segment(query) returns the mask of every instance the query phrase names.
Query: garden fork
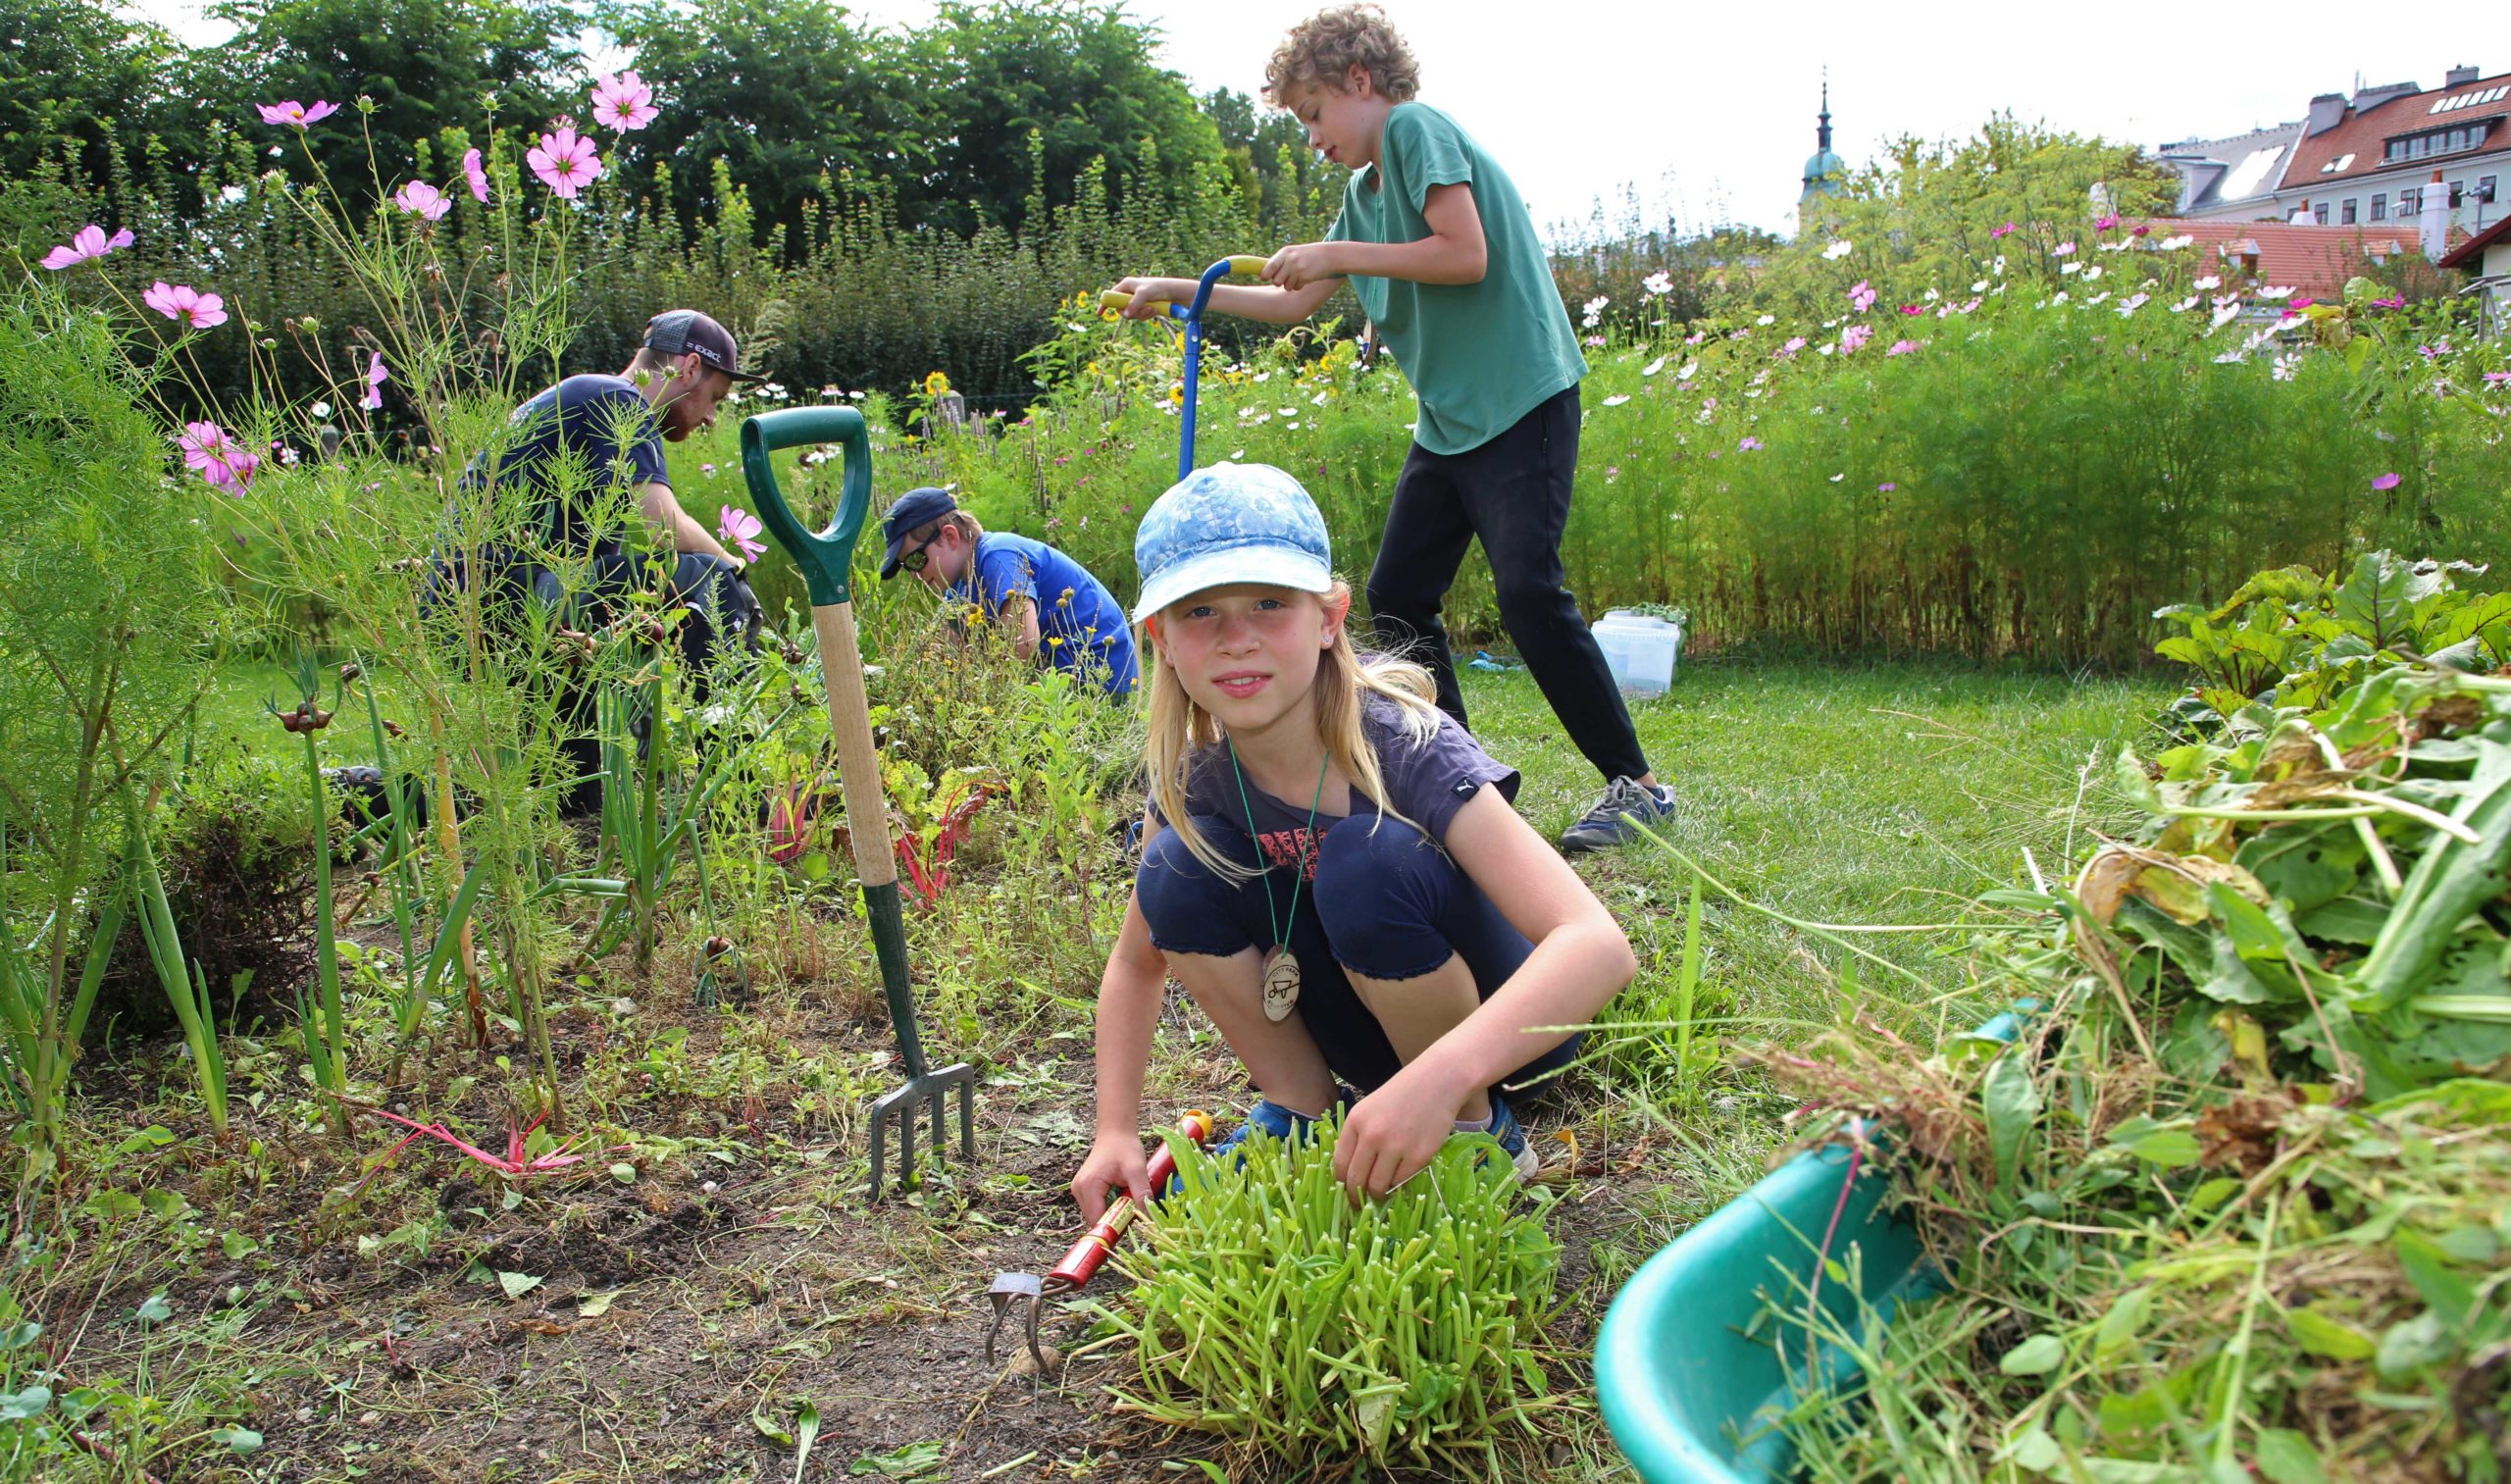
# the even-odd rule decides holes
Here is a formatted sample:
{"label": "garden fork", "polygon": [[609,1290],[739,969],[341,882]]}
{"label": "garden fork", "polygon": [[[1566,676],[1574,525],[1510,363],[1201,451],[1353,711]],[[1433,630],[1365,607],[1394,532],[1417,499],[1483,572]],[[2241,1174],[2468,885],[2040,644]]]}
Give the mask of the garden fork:
{"label": "garden fork", "polygon": [[[1014,1307],[1022,1310],[1025,1339],[1040,1377],[1046,1376],[1050,1365],[1039,1337],[1041,1306],[1046,1301],[1086,1287],[1141,1211],[1129,1193],[1113,1198],[1099,1222],[1074,1243],[1062,1258],[1043,1279],[1032,1273],[1006,1271],[998,1275],[988,1292],[995,1315],[985,1338],[988,1364],[995,1360],[998,1333]],[[1146,1184],[1154,1202],[1161,1200],[1177,1169],[1174,1148],[1164,1141],[1149,1161]],[[1214,1119],[1202,1109],[1189,1109],[1174,1127],[1177,1133],[1198,1147],[1206,1146],[1214,1130]]]}
{"label": "garden fork", "polygon": [[[744,475],[760,519],[803,573],[810,598],[832,729],[837,743],[849,831],[889,1009],[908,1081],[872,1103],[870,1197],[877,1203],[882,1193],[891,1116],[898,1123],[898,1184],[913,1182],[920,1112],[930,1105],[934,1155],[947,1154],[945,1127],[951,1088],[958,1088],[961,1157],[973,1161],[974,1067],[964,1062],[934,1070],[925,1061],[912,1001],[895,856],[851,604],[850,576],[854,548],[870,510],[871,473],[868,433],[862,414],[851,408],[806,407],[765,413],[744,419],[741,434]],[[843,446],[842,495],[830,527],[817,535],[806,532],[784,501],[773,471],[772,454],[780,448],[827,442]]]}

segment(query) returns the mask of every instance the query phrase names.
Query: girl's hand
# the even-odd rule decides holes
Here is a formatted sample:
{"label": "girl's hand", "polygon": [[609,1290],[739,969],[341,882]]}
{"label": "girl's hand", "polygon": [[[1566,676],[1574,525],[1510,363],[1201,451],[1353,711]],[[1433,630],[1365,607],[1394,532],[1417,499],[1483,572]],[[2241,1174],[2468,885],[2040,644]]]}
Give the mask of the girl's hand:
{"label": "girl's hand", "polygon": [[1434,1079],[1413,1077],[1422,1064],[1416,1063],[1354,1104],[1346,1115],[1334,1153],[1334,1173],[1355,1200],[1382,1198],[1428,1166],[1451,1135],[1462,1097],[1426,1085]]}
{"label": "girl's hand", "polygon": [[1330,243],[1316,242],[1286,246],[1275,253],[1266,263],[1262,276],[1265,281],[1289,290],[1297,290],[1316,281],[1343,276],[1328,261],[1333,249]]}
{"label": "girl's hand", "polygon": [[[1152,319],[1163,317],[1165,311],[1151,306],[1173,303],[1190,303],[1198,286],[1192,281],[1153,277],[1128,277],[1113,286],[1114,291],[1131,294],[1131,301],[1120,313],[1123,318]],[[1178,286],[1182,281],[1187,284],[1181,292]]]}
{"label": "girl's hand", "polygon": [[1140,1136],[1128,1132],[1118,1135],[1102,1135],[1097,1139],[1070,1186],[1085,1222],[1094,1226],[1105,1212],[1110,1187],[1118,1187],[1132,1196],[1138,1207],[1149,1210],[1152,1194],[1149,1187],[1148,1160]]}

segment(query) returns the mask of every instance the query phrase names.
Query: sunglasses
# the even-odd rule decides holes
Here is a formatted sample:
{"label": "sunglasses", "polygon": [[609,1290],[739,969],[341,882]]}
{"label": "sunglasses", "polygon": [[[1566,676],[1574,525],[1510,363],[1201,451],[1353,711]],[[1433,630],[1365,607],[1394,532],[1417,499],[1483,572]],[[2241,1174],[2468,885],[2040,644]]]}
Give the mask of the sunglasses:
{"label": "sunglasses", "polygon": [[919,574],[929,562],[928,548],[940,537],[938,534],[912,549],[901,554],[897,563],[898,569],[909,574]]}

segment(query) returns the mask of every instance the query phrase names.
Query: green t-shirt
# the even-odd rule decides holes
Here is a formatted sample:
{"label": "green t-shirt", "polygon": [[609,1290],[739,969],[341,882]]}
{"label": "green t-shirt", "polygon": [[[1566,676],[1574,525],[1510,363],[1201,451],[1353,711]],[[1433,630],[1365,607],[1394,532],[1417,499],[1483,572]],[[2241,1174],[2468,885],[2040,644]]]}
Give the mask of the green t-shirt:
{"label": "green t-shirt", "polygon": [[1487,273],[1477,283],[1445,285],[1353,274],[1348,281],[1421,401],[1416,442],[1435,453],[1461,453],[1491,440],[1547,399],[1579,382],[1588,370],[1527,209],[1507,174],[1452,120],[1427,104],[1398,104],[1386,118],[1377,165],[1353,176],[1328,239],[1401,244],[1432,235],[1423,210],[1433,185],[1466,183],[1472,192],[1487,246]]}

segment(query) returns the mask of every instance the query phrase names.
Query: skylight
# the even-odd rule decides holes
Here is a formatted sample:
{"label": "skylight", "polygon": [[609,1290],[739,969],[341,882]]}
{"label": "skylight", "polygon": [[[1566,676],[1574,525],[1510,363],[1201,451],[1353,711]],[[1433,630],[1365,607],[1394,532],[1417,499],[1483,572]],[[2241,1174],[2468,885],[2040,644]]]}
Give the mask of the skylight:
{"label": "skylight", "polygon": [[2429,115],[2437,115],[2468,107],[2500,101],[2511,94],[2511,83],[2482,90],[2449,96],[2436,101],[2429,109]]}

